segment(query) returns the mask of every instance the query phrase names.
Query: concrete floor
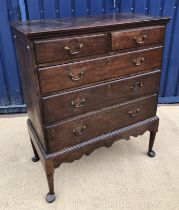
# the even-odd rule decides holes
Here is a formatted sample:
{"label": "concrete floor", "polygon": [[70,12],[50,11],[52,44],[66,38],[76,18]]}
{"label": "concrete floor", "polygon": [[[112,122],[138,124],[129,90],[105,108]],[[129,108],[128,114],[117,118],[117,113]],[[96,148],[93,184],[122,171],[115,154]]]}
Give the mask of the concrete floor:
{"label": "concrete floor", "polygon": [[70,164],[64,164],[55,171],[55,188],[57,199],[52,205],[45,202],[45,197],[48,190],[45,176],[43,168],[40,162],[35,163],[31,162],[32,152],[27,130],[26,125],[27,115],[4,115],[0,116],[0,131],[1,135],[0,142],[0,158],[1,162],[0,167],[0,210],[59,210],[136,210],[140,209],[151,210],[179,210],[179,106],[160,106],[157,113],[160,117],[160,127],[154,148],[157,154],[156,158],[152,159],[147,157],[146,154],[148,143],[148,132],[137,138],[131,138],[131,141],[121,141],[117,142],[110,148],[101,148],[95,151],[88,157],[84,156],[81,159]]}

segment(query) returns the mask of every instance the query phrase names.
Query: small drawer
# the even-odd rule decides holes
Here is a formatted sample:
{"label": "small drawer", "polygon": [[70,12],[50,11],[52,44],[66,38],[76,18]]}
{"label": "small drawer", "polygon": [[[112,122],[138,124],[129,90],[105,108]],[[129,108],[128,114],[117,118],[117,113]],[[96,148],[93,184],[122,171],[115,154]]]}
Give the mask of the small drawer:
{"label": "small drawer", "polygon": [[112,45],[111,47],[112,51],[113,51],[130,48],[138,47],[147,45],[158,44],[162,44],[163,42],[165,28],[164,26],[158,27],[158,26],[156,27],[140,28],[132,30],[119,31],[113,32],[111,33]]}
{"label": "small drawer", "polygon": [[90,87],[62,93],[46,97],[44,97],[42,101],[44,111],[45,123],[51,123],[62,120],[92,111],[123,102],[139,97],[148,95],[158,93],[159,88],[160,74],[160,70],[154,72],[148,73],[114,81],[101,84]]}
{"label": "small drawer", "polygon": [[58,91],[65,89],[76,87],[110,79],[122,76],[136,73],[151,69],[152,70],[161,67],[162,55],[163,47],[157,47],[151,49],[143,50],[127,53],[119,54],[111,56],[80,62],[75,63],[71,64],[66,64],[52,67],[40,68],[38,72],[39,76],[40,89],[42,94],[46,94]]}
{"label": "small drawer", "polygon": [[46,127],[49,143],[50,152],[56,152],[64,148],[75,145],[95,137],[109,132],[114,131],[119,129],[155,116],[156,112],[157,104],[157,96],[156,95],[152,96],[146,97],[145,98],[123,104],[117,105],[113,107],[107,108],[100,111],[96,112],[80,117],[71,119],[51,126]]}
{"label": "small drawer", "polygon": [[56,38],[41,40],[36,40],[35,42],[36,58],[38,64],[49,63],[57,62],[69,59],[73,59],[75,58],[105,53],[107,50],[107,35],[105,34],[98,34],[100,35],[83,36],[79,37],[65,38]]}

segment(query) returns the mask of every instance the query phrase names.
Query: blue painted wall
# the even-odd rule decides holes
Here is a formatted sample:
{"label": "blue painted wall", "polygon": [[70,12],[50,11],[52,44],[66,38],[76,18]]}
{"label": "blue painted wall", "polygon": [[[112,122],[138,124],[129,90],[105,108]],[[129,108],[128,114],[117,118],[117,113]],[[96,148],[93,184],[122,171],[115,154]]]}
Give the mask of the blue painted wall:
{"label": "blue painted wall", "polygon": [[13,43],[11,31],[9,25],[9,21],[19,19],[19,7],[17,7],[18,3],[18,1],[1,0],[0,3],[0,111],[3,112],[10,112],[14,110],[21,111],[24,107],[24,103],[22,95],[21,86],[20,82],[19,75],[14,48],[14,43]]}
{"label": "blue painted wall", "polygon": [[25,20],[26,18],[32,20],[37,19],[55,18],[67,16],[94,15],[110,12],[130,12],[153,15],[166,16],[172,17],[172,21],[168,24],[166,34],[164,57],[159,102],[166,103],[179,102],[179,43],[178,39],[179,35],[179,0],[1,0],[0,3],[0,113],[15,112],[20,112],[25,111],[25,107],[21,87],[13,41],[12,40],[12,36],[8,22],[19,19]]}

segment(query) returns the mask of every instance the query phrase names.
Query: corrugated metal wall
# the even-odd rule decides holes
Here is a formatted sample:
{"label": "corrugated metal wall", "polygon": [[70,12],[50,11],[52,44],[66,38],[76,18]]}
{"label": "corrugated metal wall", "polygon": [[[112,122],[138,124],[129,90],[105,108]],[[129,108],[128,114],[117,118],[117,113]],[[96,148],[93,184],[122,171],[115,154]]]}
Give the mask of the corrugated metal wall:
{"label": "corrugated metal wall", "polygon": [[4,111],[9,111],[14,109],[18,110],[18,108],[22,108],[25,106],[24,105],[19,77],[15,53],[14,52],[14,44],[13,44],[11,32],[9,26],[9,21],[18,19],[19,18],[19,14],[17,4],[18,6],[17,1],[11,1],[1,0],[0,3],[0,102],[1,110]]}
{"label": "corrugated metal wall", "polygon": [[[69,16],[90,15],[95,15],[108,12],[130,12],[153,15],[166,16],[173,17],[167,27],[163,66],[160,95],[159,102],[166,103],[179,102],[179,41],[177,40],[179,36],[179,0],[18,0],[1,0],[0,3],[0,112],[15,112],[24,111],[25,104],[23,100],[19,76],[18,70],[12,37],[8,22],[17,19],[21,16],[22,20],[26,18],[31,20],[49,18]],[[21,10],[21,15],[19,15],[19,10]]]}

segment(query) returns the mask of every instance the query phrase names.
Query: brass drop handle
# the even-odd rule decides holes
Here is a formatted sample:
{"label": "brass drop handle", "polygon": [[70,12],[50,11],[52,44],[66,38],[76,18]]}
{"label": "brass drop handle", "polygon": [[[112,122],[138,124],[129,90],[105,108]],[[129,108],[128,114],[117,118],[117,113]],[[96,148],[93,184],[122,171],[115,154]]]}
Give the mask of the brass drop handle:
{"label": "brass drop handle", "polygon": [[82,98],[78,97],[76,99],[71,102],[71,103],[74,108],[78,108],[82,107],[86,100],[84,99],[86,98]]}
{"label": "brass drop handle", "polygon": [[139,37],[134,37],[135,42],[140,45],[144,43],[146,38],[148,37],[147,34],[145,34]]}
{"label": "brass drop handle", "polygon": [[133,117],[134,117],[141,111],[138,107],[137,109],[133,111],[129,111],[129,115]]}
{"label": "brass drop handle", "polygon": [[84,132],[86,128],[86,126],[84,125],[79,127],[78,127],[74,129],[73,128],[73,133],[78,136],[78,135],[82,135]]}
{"label": "brass drop handle", "polygon": [[137,87],[141,87],[139,88],[143,87],[143,83],[139,82],[134,83],[131,87],[131,90],[133,90]]}
{"label": "brass drop handle", "polygon": [[84,45],[82,43],[78,45],[80,46],[77,47],[78,50],[73,52],[70,48],[71,47],[65,46],[64,49],[66,51],[71,55],[76,55],[80,53],[81,51],[81,47],[82,49]]}
{"label": "brass drop handle", "polygon": [[132,61],[136,66],[140,66],[142,64],[144,64],[142,63],[146,60],[145,59],[144,57],[136,57],[138,58],[134,58]]}
{"label": "brass drop handle", "polygon": [[81,79],[82,79],[84,72],[85,74],[84,70],[81,70],[78,75],[74,75],[74,74],[70,72],[68,75],[70,77],[72,81],[77,81]]}

